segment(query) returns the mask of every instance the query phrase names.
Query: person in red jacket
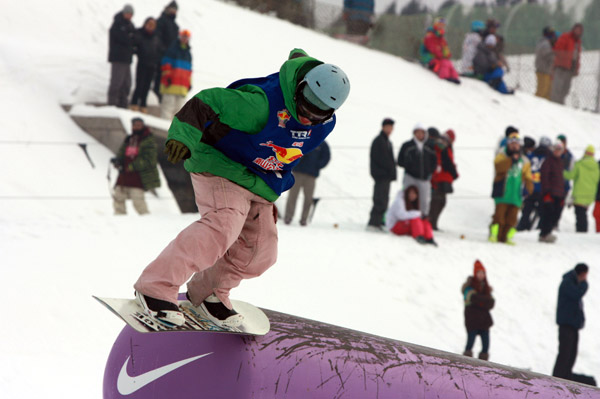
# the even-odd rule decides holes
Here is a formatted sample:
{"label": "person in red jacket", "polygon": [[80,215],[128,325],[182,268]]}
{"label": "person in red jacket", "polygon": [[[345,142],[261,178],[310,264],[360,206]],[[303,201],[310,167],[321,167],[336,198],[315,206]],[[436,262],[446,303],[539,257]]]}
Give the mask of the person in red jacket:
{"label": "person in red jacket", "polygon": [[437,166],[431,178],[432,192],[432,197],[430,205],[430,210],[428,216],[433,229],[438,232],[438,219],[446,204],[446,195],[453,192],[452,184],[458,177],[458,173],[454,161],[453,150],[452,146],[455,139],[455,135],[454,131],[450,129],[437,139],[434,146],[437,158]]}
{"label": "person in red jacket", "polygon": [[554,63],[552,88],[550,100],[557,103],[564,104],[565,99],[569,92],[572,78],[578,75],[580,66],[581,48],[581,38],[583,34],[583,27],[579,22],[573,26],[571,31],[563,33],[558,39],[554,47],[555,58]]}
{"label": "person in red jacket", "polygon": [[434,72],[441,78],[455,83],[460,84],[459,76],[450,59],[451,55],[445,36],[445,22],[443,18],[436,18],[432,27],[428,28],[426,35],[425,35],[421,49],[421,62]]}

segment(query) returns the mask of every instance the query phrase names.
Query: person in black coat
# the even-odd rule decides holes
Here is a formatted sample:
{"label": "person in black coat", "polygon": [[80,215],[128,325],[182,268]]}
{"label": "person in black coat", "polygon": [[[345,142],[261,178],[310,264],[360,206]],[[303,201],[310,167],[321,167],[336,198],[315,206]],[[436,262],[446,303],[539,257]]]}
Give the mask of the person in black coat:
{"label": "person in black coat", "polygon": [[284,219],[285,224],[290,224],[292,220],[295,211],[296,203],[300,189],[303,189],[304,201],[300,222],[301,226],[306,226],[308,222],[309,211],[314,201],[313,197],[317,179],[321,169],[325,167],[329,162],[331,157],[329,147],[325,141],[313,151],[303,156],[298,164],[293,171],[293,175],[295,179],[295,183],[290,190],[287,201]]}
{"label": "person in black coat", "polygon": [[[178,12],[178,6],[176,1],[171,1],[166,7],[157,21],[156,33],[160,41],[161,49],[161,53],[157,64],[157,68],[160,72],[160,61],[174,41],[178,40],[179,31],[179,27],[175,20]],[[155,76],[153,91],[158,97],[160,102],[162,98],[160,91],[160,80],[161,76],[159,72],[156,77]]]}
{"label": "person in black coat", "polygon": [[463,355],[473,357],[472,349],[477,335],[481,336],[482,344],[482,349],[479,355],[480,360],[489,360],[489,352],[490,338],[489,331],[493,323],[490,311],[494,306],[495,301],[491,294],[492,290],[488,283],[484,266],[478,259],[474,264],[473,276],[469,276],[467,280],[462,286],[461,291],[463,294],[465,307],[464,312],[465,324],[468,335],[466,347]]}
{"label": "person in black coat", "polygon": [[417,187],[419,191],[420,207],[424,217],[428,217],[431,198],[431,178],[437,166],[437,156],[434,150],[431,146],[432,141],[428,141],[428,133],[422,125],[418,124],[413,128],[413,139],[405,142],[401,148],[398,157],[398,165],[404,169],[403,186],[405,188],[413,185]]}
{"label": "person in black coat", "polygon": [[147,104],[147,96],[152,82],[158,72],[157,65],[160,61],[161,57],[161,47],[160,40],[156,32],[156,20],[151,17],[146,19],[143,27],[137,30],[134,38],[135,48],[138,60],[136,71],[136,86],[132,98],[130,108],[134,110],[140,110],[145,113]]}
{"label": "person in black coat", "polygon": [[585,294],[588,288],[587,276],[589,269],[586,264],[580,263],[572,270],[564,274],[559,289],[556,318],[556,321],[559,326],[559,351],[553,371],[553,376],[566,379],[573,380],[573,376],[572,369],[576,359],[578,347],[579,330],[584,327],[585,319],[582,298]]}
{"label": "person in black coat", "polygon": [[134,36],[135,28],[131,21],[133,14],[133,9],[131,5],[125,5],[122,11],[115,15],[113,22],[109,31],[109,55],[108,60],[111,64],[111,76],[108,94],[108,105],[112,105],[123,108],[127,108],[129,92],[131,88],[131,72],[130,67],[134,51]]}
{"label": "person in black coat", "polygon": [[382,128],[380,134],[373,140],[370,151],[370,174],[375,181],[373,197],[373,206],[370,213],[370,218],[367,228],[374,231],[385,231],[383,227],[384,223],[384,215],[387,210],[389,201],[389,194],[391,182],[397,179],[396,167],[394,157],[392,145],[388,137],[393,133],[394,125],[394,120],[387,118],[382,121]]}

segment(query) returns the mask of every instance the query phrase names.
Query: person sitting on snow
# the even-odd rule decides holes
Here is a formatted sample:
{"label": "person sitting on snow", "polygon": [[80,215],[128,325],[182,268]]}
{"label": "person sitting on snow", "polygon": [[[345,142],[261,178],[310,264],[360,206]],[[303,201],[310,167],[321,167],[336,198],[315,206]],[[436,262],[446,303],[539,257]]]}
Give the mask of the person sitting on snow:
{"label": "person sitting on snow", "polygon": [[482,32],[485,28],[484,21],[476,20],[471,23],[471,32],[466,34],[462,45],[462,56],[460,66],[462,76],[470,77],[474,76],[473,61],[477,51],[477,46],[482,42]]}
{"label": "person sitting on snow", "polygon": [[475,74],[477,77],[483,80],[496,90],[503,94],[514,94],[513,90],[508,89],[503,79],[504,73],[502,62],[499,60],[497,52],[495,50],[497,43],[497,36],[490,34],[477,47],[477,52],[473,60],[473,66]]}
{"label": "person sitting on snow", "polygon": [[416,186],[412,185],[403,190],[400,190],[386,215],[386,228],[396,235],[411,235],[419,244],[428,244],[437,245],[433,238],[433,230],[429,221],[423,215],[419,208],[419,192]]}
{"label": "person sitting on snow", "polygon": [[444,36],[445,32],[445,22],[443,18],[436,18],[433,23],[432,27],[428,28],[420,49],[421,63],[426,66],[441,78],[454,83],[460,84],[459,76],[452,63],[450,50],[447,42]]}

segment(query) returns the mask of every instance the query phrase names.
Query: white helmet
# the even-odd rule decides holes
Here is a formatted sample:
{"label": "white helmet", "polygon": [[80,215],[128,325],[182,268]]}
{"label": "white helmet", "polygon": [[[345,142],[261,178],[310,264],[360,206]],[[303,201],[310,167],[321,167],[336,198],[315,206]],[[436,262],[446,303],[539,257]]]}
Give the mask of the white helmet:
{"label": "white helmet", "polygon": [[348,78],[342,69],[332,64],[320,64],[309,71],[305,76],[303,81],[306,82],[311,91],[316,95],[319,100],[329,107],[338,110],[348,97],[350,90],[350,83]]}

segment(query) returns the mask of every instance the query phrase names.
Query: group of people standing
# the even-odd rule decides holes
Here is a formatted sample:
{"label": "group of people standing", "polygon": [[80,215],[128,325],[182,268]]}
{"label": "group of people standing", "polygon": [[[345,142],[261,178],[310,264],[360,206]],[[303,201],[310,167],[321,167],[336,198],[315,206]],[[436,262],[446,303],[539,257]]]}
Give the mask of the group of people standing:
{"label": "group of people standing", "polygon": [[[127,3],[115,16],[109,31],[109,61],[111,65],[111,74],[108,95],[108,104],[123,108],[129,108],[136,111],[147,112],[147,99],[151,86],[161,106],[161,117],[171,119],[177,110],[181,108],[191,86],[191,64],[192,60],[189,42],[191,34],[188,30],[180,30],[175,20],[178,9],[177,3],[173,1],[167,5],[159,18],[148,17],[141,28],[136,29],[131,21],[134,13],[133,7]],[[130,102],[129,97],[132,83],[131,66],[134,53],[138,59],[135,78],[135,87]]]}
{"label": "group of people standing", "polygon": [[[452,186],[453,181],[458,178],[452,147],[456,136],[453,130],[448,130],[442,135],[434,126],[427,129],[419,123],[413,129],[413,138],[403,143],[396,161],[394,156],[392,144],[389,138],[394,129],[394,120],[387,118],[383,120],[380,134],[373,140],[370,151],[370,173],[375,182],[373,196],[373,204],[367,229],[371,231],[389,231],[398,235],[410,235],[420,243],[437,245],[433,238],[433,231],[438,230],[438,219],[446,203],[446,195],[453,191]],[[397,179],[396,164],[404,169],[402,188],[397,194],[388,211],[390,184]]]}
{"label": "group of people standing", "polygon": [[[588,232],[587,208],[598,199],[600,175],[600,164],[594,158],[595,150],[593,145],[587,146],[581,159],[575,162],[573,155],[567,148],[567,137],[563,134],[559,135],[554,143],[547,137],[542,137],[537,147],[534,139],[526,136],[522,144],[520,135],[516,127],[508,126],[494,161],[495,173],[492,194],[496,205],[489,235],[489,241],[512,244],[516,232],[530,230],[535,227],[540,229],[539,242],[552,243],[558,238],[552,232],[556,230],[565,205],[575,205],[576,232]],[[600,205],[597,204],[593,214],[596,219],[596,228],[600,233]],[[569,197],[571,179],[573,183],[573,194]],[[517,225],[518,215],[522,207],[522,213]]]}

